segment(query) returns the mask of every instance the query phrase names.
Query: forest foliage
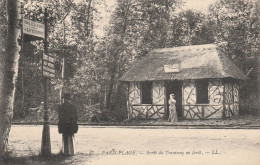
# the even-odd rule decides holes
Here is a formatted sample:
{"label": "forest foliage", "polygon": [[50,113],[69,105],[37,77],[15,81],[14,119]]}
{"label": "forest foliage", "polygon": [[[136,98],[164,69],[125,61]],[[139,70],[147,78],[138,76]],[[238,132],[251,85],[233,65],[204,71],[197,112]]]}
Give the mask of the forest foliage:
{"label": "forest foliage", "polygon": [[[204,13],[197,11],[182,9],[183,2],[179,0],[117,0],[114,6],[108,5],[109,1],[95,0],[86,0],[78,2],[71,0],[50,0],[46,3],[36,1],[28,2],[23,2],[23,8],[22,13],[23,17],[42,22],[44,17],[44,7],[48,8],[48,16],[49,52],[56,57],[55,67],[56,77],[50,81],[50,99],[51,111],[55,111],[60,102],[59,94],[61,89],[74,95],[74,102],[79,106],[80,121],[85,122],[91,121],[110,120],[120,121],[127,118],[126,103],[126,85],[118,80],[132,65],[136,61],[145,56],[150,49],[158,48],[215,43],[224,43],[228,56],[245,73],[249,75],[251,83],[255,85],[259,80],[259,31],[260,27],[259,18],[259,2],[255,0],[220,0],[211,5],[208,12]],[[43,51],[43,41],[24,42],[20,60],[14,114],[14,120],[20,120],[30,115],[32,109],[38,108],[43,100],[43,92],[41,70],[41,59]],[[1,33],[6,37],[6,20],[5,1],[1,1]],[[102,25],[105,15],[102,15],[102,11],[106,11],[110,15],[110,20],[106,26]],[[63,58],[65,62],[64,69],[64,76],[62,76]],[[97,29],[102,29],[103,35],[97,34]]]}

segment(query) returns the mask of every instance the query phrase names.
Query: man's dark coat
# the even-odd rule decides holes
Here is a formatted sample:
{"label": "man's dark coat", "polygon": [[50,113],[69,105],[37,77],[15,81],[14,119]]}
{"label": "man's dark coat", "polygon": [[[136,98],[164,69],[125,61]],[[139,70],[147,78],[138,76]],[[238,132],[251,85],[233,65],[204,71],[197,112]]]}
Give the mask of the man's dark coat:
{"label": "man's dark coat", "polygon": [[68,135],[72,135],[78,131],[77,118],[77,110],[76,106],[71,103],[67,102],[62,104],[61,104],[58,109],[58,115],[59,119],[58,128],[59,133],[68,134]]}

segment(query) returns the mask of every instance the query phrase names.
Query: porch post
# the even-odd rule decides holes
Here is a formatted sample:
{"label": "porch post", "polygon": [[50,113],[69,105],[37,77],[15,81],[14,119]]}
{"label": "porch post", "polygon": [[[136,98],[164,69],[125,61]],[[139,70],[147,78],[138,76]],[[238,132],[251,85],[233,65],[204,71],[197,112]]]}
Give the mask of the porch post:
{"label": "porch post", "polygon": [[128,116],[128,120],[132,119],[131,118],[130,107],[130,103],[129,105],[130,101],[129,103],[130,99],[129,98],[130,95],[129,90],[130,86],[130,82],[128,82],[127,85],[128,85],[127,94],[127,106]]}
{"label": "porch post", "polygon": [[168,116],[167,109],[168,108],[167,105],[167,83],[168,82],[164,81],[164,89],[165,87],[164,92],[164,117],[167,121]]}
{"label": "porch post", "polygon": [[226,93],[225,88],[225,83],[222,78],[223,92],[223,108],[222,119],[225,119],[226,118],[225,113],[226,115],[225,111],[226,113],[225,102],[226,98],[225,97],[225,91]]}

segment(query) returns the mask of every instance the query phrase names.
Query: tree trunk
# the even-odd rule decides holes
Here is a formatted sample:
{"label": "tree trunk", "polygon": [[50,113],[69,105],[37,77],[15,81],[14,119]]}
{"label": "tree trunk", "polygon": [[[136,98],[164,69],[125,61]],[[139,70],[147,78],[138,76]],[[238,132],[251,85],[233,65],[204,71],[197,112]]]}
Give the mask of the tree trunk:
{"label": "tree trunk", "polygon": [[63,30],[63,41],[64,43],[62,59],[62,66],[61,81],[61,85],[59,93],[59,96],[60,104],[62,104],[62,98],[64,85],[64,81],[65,67],[65,55],[66,51],[64,50],[66,45],[66,30],[65,21],[70,12],[72,4],[71,0],[70,2],[70,6],[68,10],[62,20]]}
{"label": "tree trunk", "polygon": [[114,69],[115,71],[115,66],[114,66],[111,73],[110,78],[109,86],[107,98],[106,102],[107,100],[106,105],[106,110],[110,110],[110,106],[111,100],[113,89],[115,76],[115,72]]}
{"label": "tree trunk", "polygon": [[[60,98],[60,104],[62,104],[62,98],[64,85],[64,81],[65,65],[65,51],[63,46],[62,62],[61,64],[62,66],[61,81],[61,86],[59,96],[60,94],[59,98],[60,96],[59,100]],[[65,31],[66,33],[65,28],[65,22],[66,16],[63,20],[62,25],[63,23],[63,37],[64,45],[65,47],[66,40],[66,36],[64,35],[66,35]]]}
{"label": "tree trunk", "polygon": [[19,29],[18,31],[19,25],[18,20],[19,16],[18,7],[18,0],[6,0],[7,6],[8,26],[6,50],[3,53],[1,50],[0,64],[1,68],[0,73],[0,156],[3,156],[7,148],[9,134],[11,127],[11,123],[13,116],[13,107],[15,91],[15,87],[18,73],[19,49],[18,42],[17,43]]}
{"label": "tree trunk", "polygon": [[87,32],[87,36],[89,36],[90,32],[89,27],[88,29],[90,17],[90,12],[92,0],[89,0],[88,9],[87,23],[87,30],[86,28]]}
{"label": "tree trunk", "polygon": [[[115,80],[118,69],[118,66],[119,54],[123,52],[118,48],[113,54],[112,52],[114,63],[112,67],[110,78],[109,86],[108,91],[106,103],[106,109],[109,110],[110,110],[111,99],[114,85]],[[123,25],[122,32],[120,35],[120,40],[123,42],[121,43],[122,45],[125,43],[123,43],[126,31],[128,18],[129,14],[129,10],[131,5],[131,0],[128,0],[127,3],[126,9],[123,21]]]}

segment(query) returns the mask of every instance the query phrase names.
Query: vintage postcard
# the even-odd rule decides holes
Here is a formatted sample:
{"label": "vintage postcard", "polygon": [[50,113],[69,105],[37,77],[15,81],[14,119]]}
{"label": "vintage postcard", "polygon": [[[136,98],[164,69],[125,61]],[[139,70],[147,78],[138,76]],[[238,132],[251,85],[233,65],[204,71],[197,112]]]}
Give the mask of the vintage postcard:
{"label": "vintage postcard", "polygon": [[1,6],[0,80],[0,164],[15,164],[38,165],[50,164],[65,165],[150,165],[167,164],[217,165],[221,164],[234,165],[246,164],[253,165],[260,165],[260,150],[259,67],[260,5],[259,0],[93,0],[1,0]]}

